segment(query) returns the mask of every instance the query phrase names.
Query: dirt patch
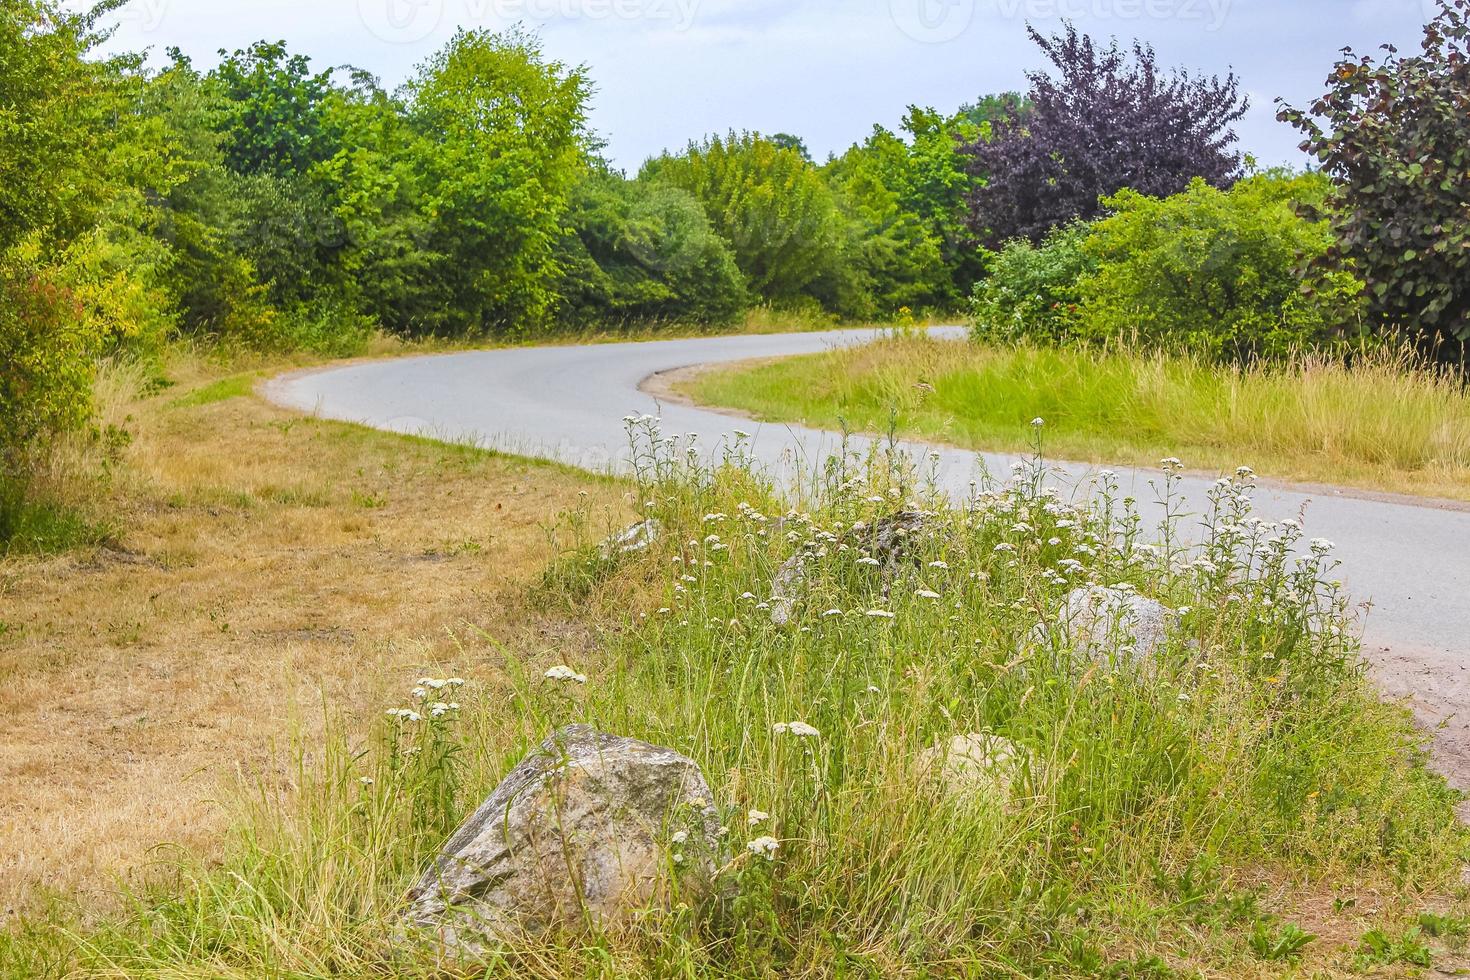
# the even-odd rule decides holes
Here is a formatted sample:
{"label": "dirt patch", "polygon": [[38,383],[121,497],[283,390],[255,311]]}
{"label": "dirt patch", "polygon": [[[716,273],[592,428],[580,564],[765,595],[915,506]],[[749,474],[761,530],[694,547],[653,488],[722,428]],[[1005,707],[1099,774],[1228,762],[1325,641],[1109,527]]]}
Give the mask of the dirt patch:
{"label": "dirt patch", "polygon": [[[1432,766],[1456,788],[1470,793],[1470,666],[1446,653],[1380,649],[1364,651],[1371,665],[1371,676],[1388,698],[1404,702],[1412,710],[1417,725],[1432,737]],[[1470,823],[1470,799],[1460,807],[1460,818]]]}
{"label": "dirt patch", "polygon": [[0,706],[8,725],[0,751],[0,919],[47,888],[95,896],[145,872],[164,841],[213,854],[230,818],[221,803],[237,781],[275,778],[292,733],[308,738],[320,727],[324,704],[350,718],[373,718],[424,671],[447,671],[473,679],[494,676],[506,649],[539,651],[566,642],[560,626],[526,607],[523,596],[549,556],[544,524],[578,504],[613,513],[623,505],[617,488],[567,470],[298,417],[249,397],[179,409],[157,398],[128,405],[135,437],[118,479],[117,540],[83,554],[0,561]]}

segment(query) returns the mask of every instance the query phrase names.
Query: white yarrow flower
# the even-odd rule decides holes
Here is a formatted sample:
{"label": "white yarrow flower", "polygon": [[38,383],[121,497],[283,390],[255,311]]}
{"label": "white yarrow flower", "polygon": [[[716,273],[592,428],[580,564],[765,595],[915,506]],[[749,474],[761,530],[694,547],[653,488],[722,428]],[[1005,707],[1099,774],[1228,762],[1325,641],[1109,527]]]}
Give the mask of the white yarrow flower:
{"label": "white yarrow flower", "polygon": [[777,734],[790,734],[799,738],[816,737],[820,734],[816,728],[802,721],[793,721],[774,724],[773,731]]}
{"label": "white yarrow flower", "polygon": [[774,861],[775,854],[779,848],[779,843],[775,838],[768,836],[761,836],[750,841],[747,845],[747,849],[756,856],[764,857],[769,861]]}
{"label": "white yarrow flower", "polygon": [[747,815],[747,824],[752,827],[756,826],[770,819],[770,814],[757,809],[750,809]]}
{"label": "white yarrow flower", "polygon": [[870,609],[865,614],[868,618],[887,619],[891,620],[896,618],[895,614],[889,611],[878,609]]}
{"label": "white yarrow flower", "polygon": [[587,684],[587,679],[586,675],[578,673],[568,666],[564,665],[557,665],[547,670],[544,675],[548,679],[560,682],[574,682],[578,684]]}

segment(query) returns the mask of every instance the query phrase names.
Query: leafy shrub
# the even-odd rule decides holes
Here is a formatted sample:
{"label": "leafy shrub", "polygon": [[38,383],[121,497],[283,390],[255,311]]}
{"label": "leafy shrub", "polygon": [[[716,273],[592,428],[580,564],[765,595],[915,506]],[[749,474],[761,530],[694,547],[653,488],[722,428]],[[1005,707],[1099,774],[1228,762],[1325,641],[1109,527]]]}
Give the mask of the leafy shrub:
{"label": "leafy shrub", "polygon": [[1439,14],[1425,29],[1421,55],[1400,57],[1392,47],[1381,64],[1347,49],[1327,81],[1328,91],[1306,111],[1283,105],[1279,116],[1305,133],[1303,149],[1316,155],[1335,182],[1333,226],[1341,244],[1320,258],[1355,271],[1367,281],[1367,305],[1375,320],[1406,329],[1430,347],[1443,340],[1470,343],[1470,155],[1470,0],[1439,0]]}
{"label": "leafy shrub", "polygon": [[1250,177],[1224,192],[1197,179],[1184,193],[1160,199],[1125,190],[1104,201],[1113,213],[1091,224],[1078,224],[1053,233],[1039,247],[1018,239],[991,257],[991,274],[977,286],[972,306],[977,337],[996,339],[1127,341],[1165,349],[1186,349],[1218,359],[1243,361],[1258,356],[1279,356],[1357,334],[1359,282],[1345,271],[1321,268],[1302,269],[1333,247],[1328,223],[1303,216],[1298,210],[1319,205],[1327,189],[1324,178],[1267,173]]}
{"label": "leafy shrub", "polygon": [[1071,336],[1077,312],[1079,281],[1094,270],[1097,262],[1082,248],[1090,233],[1089,225],[1078,223],[1053,231],[1039,246],[1017,238],[989,257],[989,273],[975,288],[971,307],[976,337],[989,340],[1033,340],[1055,342]]}
{"label": "leafy shrub", "polygon": [[1346,272],[1320,269],[1301,277],[1303,263],[1322,256],[1333,246],[1328,223],[1299,216],[1297,205],[1319,202],[1326,187],[1319,176],[1258,175],[1222,192],[1197,179],[1185,193],[1159,200],[1126,190],[1105,201],[1114,213],[1095,224],[1083,247],[1097,267],[1078,282],[1082,309],[1078,329],[1083,336],[1096,339],[1135,338],[1151,346],[1192,348],[1225,359],[1243,360],[1258,355],[1281,355],[1333,339],[1354,326],[1361,283]]}
{"label": "leafy shrub", "polygon": [[48,436],[81,427],[90,416],[94,365],[103,343],[74,293],[37,265],[14,255],[0,257],[0,463],[8,474],[23,470],[28,455]]}

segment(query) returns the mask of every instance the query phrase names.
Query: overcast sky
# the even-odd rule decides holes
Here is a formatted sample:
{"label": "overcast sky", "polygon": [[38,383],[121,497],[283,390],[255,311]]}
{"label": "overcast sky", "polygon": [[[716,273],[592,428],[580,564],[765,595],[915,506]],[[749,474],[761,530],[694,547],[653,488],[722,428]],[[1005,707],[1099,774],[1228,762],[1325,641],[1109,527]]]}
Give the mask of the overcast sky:
{"label": "overcast sky", "polygon": [[1244,148],[1268,163],[1300,162],[1295,133],[1274,120],[1274,97],[1305,103],[1318,93],[1339,49],[1350,44],[1363,51],[1388,41],[1415,47],[1433,0],[163,0],[161,0],[131,0],[114,44],[129,49],[180,47],[202,67],[213,63],[217,48],[239,48],[256,39],[283,39],[321,67],[347,63],[371,71],[393,88],[458,27],[500,29],[519,22],[540,30],[550,58],[588,65],[597,89],[591,118],[616,163],[631,171],[650,155],[708,133],[739,129],[800,134],[818,159],[863,138],[876,122],[894,128],[908,103],[949,110],[984,93],[1024,87],[1023,71],[1039,66],[1040,55],[1024,34],[1027,21],[1046,31],[1069,17],[1088,33],[1149,40],[1165,63],[1213,73],[1236,69],[1255,106],[1239,130]]}

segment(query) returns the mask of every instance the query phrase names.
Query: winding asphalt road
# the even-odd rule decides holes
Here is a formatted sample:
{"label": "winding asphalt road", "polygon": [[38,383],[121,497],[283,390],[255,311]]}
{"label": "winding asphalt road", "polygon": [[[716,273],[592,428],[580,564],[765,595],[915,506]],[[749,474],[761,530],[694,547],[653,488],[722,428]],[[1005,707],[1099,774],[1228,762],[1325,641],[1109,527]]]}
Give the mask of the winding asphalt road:
{"label": "winding asphalt road", "polygon": [[[698,433],[704,447],[717,447],[738,429],[752,432],[755,456],[781,476],[799,459],[820,459],[838,443],[834,433],[786,425],[762,424],[682,404],[662,403],[639,387],[653,375],[694,365],[808,353],[872,340],[872,331],[833,331],[784,335],[751,335],[666,341],[511,349],[387,360],[284,376],[266,384],[264,393],[272,402],[319,416],[561,461],[594,470],[628,468],[628,447],[622,419],[629,414],[661,414],[666,434]],[[1470,703],[1470,510],[1356,495],[1343,491],[1266,486],[1256,493],[1258,513],[1272,519],[1303,517],[1309,535],[1335,540],[1348,587],[1357,599],[1371,602],[1364,621],[1364,649],[1392,694],[1412,694],[1433,721]],[[937,448],[939,475],[946,486],[962,491],[981,469],[1005,475],[1013,457]],[[1117,469],[1124,491],[1137,496],[1148,519],[1156,472]],[[1183,482],[1188,498],[1202,505],[1211,477],[1194,475]],[[1089,466],[1061,466],[1060,481],[1080,486],[1091,472]],[[1466,712],[1462,741],[1470,770],[1470,712]],[[908,443],[914,453],[930,452],[931,446]],[[934,333],[958,336],[961,328],[944,328]]]}

